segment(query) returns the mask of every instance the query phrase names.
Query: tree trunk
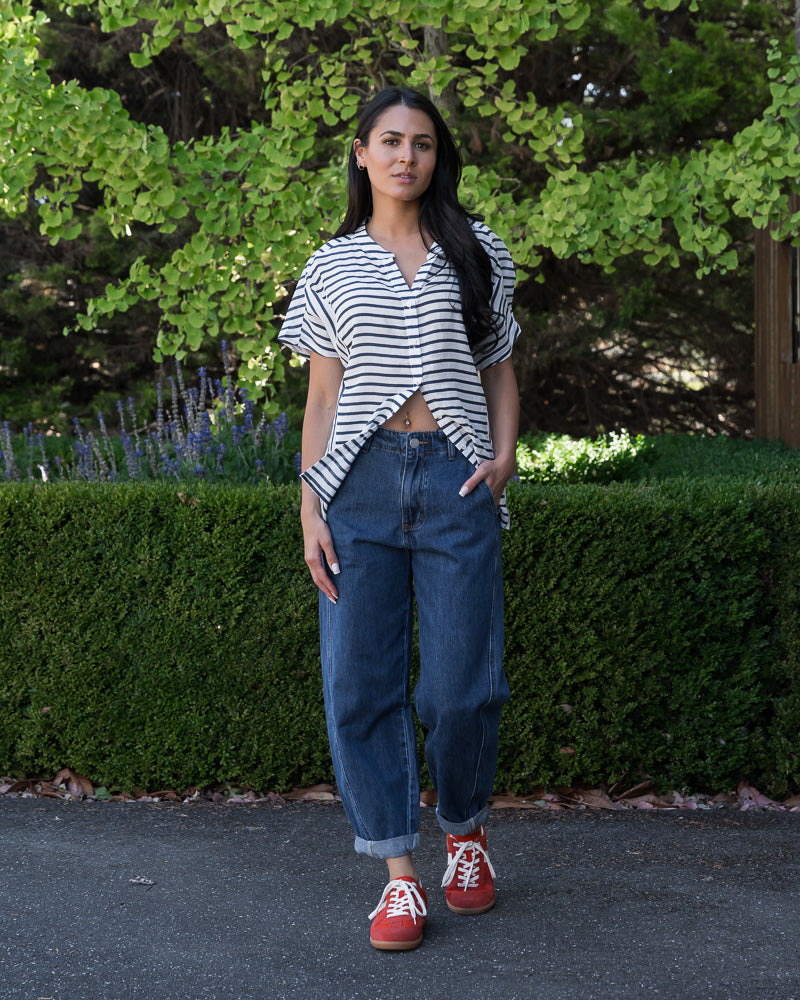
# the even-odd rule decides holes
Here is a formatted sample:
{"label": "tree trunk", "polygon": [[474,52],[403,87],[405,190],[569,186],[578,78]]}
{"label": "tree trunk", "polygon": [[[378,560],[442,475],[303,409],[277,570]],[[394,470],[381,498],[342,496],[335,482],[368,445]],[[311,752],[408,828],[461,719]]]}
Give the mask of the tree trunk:
{"label": "tree trunk", "polygon": [[[424,26],[424,54],[426,58],[437,58],[449,53],[448,40],[444,30],[444,20],[441,27]],[[455,85],[451,81],[440,94],[435,93],[433,88],[429,87],[429,94],[432,101],[452,128],[454,122],[456,107]],[[800,5],[800,0],[795,1]]]}
{"label": "tree trunk", "polygon": [[796,50],[799,56],[800,54],[800,0],[795,0],[794,31]]}

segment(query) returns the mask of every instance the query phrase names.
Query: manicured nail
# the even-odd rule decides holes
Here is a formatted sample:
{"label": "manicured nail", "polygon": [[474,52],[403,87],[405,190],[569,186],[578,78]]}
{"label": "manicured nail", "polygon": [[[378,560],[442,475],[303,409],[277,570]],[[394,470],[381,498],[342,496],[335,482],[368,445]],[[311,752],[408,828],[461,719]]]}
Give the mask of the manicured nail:
{"label": "manicured nail", "polygon": [[337,601],[337,599],[329,595],[329,600],[330,600],[332,604],[336,605]]}
{"label": "manicured nail", "polygon": [[465,486],[461,486],[463,487],[459,490],[459,494],[462,498],[463,497],[467,495],[469,491]]}
{"label": "manicured nail", "polygon": [[339,562],[335,562],[331,565],[331,569],[334,575],[338,575],[340,572],[340,567],[338,563]]}

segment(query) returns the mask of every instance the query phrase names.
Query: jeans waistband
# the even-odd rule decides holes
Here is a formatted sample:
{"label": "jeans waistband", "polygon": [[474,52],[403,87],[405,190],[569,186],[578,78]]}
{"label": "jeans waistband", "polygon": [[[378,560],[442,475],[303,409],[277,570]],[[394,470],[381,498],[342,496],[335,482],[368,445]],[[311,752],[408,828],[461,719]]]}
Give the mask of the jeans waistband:
{"label": "jeans waistband", "polygon": [[417,453],[421,450],[431,454],[443,453],[452,461],[456,455],[456,448],[442,430],[418,432],[389,430],[379,427],[361,448],[365,452],[374,447],[380,450],[405,455],[412,453]]}

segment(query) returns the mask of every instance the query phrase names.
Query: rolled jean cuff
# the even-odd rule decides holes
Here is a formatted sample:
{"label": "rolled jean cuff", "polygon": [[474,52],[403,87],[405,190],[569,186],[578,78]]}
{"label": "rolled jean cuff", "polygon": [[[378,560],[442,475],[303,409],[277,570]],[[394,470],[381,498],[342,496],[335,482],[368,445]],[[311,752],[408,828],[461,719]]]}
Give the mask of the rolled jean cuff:
{"label": "rolled jean cuff", "polygon": [[457,823],[450,822],[441,815],[437,806],[437,818],[440,826],[446,833],[456,836],[463,836],[476,830],[485,824],[489,815],[489,807],[488,804],[473,817],[463,822]]}
{"label": "rolled jean cuff", "polygon": [[357,836],[355,840],[355,852],[382,859],[400,857],[413,852],[418,848],[420,838],[418,832],[390,839],[378,841],[369,841]]}

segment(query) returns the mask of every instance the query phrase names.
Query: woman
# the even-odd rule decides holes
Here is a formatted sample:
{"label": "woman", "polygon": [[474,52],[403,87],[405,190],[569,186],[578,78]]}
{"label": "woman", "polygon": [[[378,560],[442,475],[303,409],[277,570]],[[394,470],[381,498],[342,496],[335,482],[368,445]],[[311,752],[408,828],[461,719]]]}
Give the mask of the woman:
{"label": "woman", "polygon": [[456,913],[483,913],[494,904],[494,886],[484,827],[495,774],[500,713],[509,693],[502,667],[503,619],[500,529],[509,523],[503,490],[514,472],[519,403],[510,354],[519,329],[510,310],[515,271],[503,242],[458,203],[461,157],[435,105],[415,91],[392,87],[379,93],[363,111],[349,157],[349,204],[338,233],[311,257],[303,271],[279,338],[311,361],[302,443],[302,520],[306,561],[320,594],[320,632],[326,717],[336,780],[360,852],[387,860],[389,880],[371,919],[370,943],[383,950],[406,950],[421,944],[428,903],[412,855],[419,842],[419,778],[409,679],[414,600],[417,608],[421,669],[413,704],[426,733],[425,758],[438,797],[437,816],[447,838],[448,861],[443,882],[448,907]]}

